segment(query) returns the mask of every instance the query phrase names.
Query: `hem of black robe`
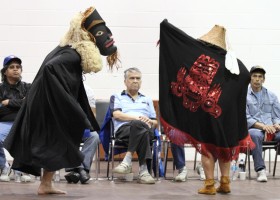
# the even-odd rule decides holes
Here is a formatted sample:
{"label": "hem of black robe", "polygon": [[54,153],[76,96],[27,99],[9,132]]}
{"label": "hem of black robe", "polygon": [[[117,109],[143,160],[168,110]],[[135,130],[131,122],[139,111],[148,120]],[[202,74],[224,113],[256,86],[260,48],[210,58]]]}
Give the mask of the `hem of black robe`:
{"label": "hem of black robe", "polygon": [[233,160],[237,160],[239,156],[239,153],[247,153],[248,150],[251,150],[255,148],[255,145],[250,136],[248,132],[246,137],[242,139],[238,142],[238,145],[231,147],[228,148],[216,146],[215,144],[212,144],[199,141],[192,137],[190,134],[180,130],[174,127],[168,123],[161,117],[160,120],[163,127],[164,132],[168,138],[171,142],[180,146],[182,146],[185,144],[190,144],[201,154],[208,157],[209,153],[215,158],[213,159],[220,159],[224,161],[224,162],[228,162]]}

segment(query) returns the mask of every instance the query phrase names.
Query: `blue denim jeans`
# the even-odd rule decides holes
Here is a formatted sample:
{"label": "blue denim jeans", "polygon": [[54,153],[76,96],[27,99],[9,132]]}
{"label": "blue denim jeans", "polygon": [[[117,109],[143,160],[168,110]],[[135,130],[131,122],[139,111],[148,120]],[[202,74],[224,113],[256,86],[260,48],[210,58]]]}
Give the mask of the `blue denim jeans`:
{"label": "blue denim jeans", "polygon": [[[83,154],[85,156],[83,161],[80,166],[76,167],[78,168],[82,168],[89,172],[91,167],[92,161],[98,147],[99,143],[99,135],[96,133],[98,132],[90,132],[86,134],[85,133],[82,139],[82,141],[84,144],[82,147],[81,151]],[[66,171],[70,171],[74,170],[74,168],[67,168]]]}
{"label": "blue denim jeans", "polygon": [[[254,168],[256,172],[262,169],[264,169],[266,168],[265,165],[262,155],[262,143],[264,139],[264,133],[263,131],[259,129],[251,128],[250,130],[249,128],[249,133],[252,139],[256,146],[256,148],[251,151],[252,153],[253,158],[254,162]],[[275,135],[275,136],[274,140],[280,142],[280,132],[277,132]]]}
{"label": "blue denim jeans", "polygon": [[174,164],[175,164],[177,170],[182,169],[185,165],[185,155],[184,148],[183,146],[179,146],[175,144],[171,143],[171,149],[174,160]]}
{"label": "blue denim jeans", "polygon": [[5,167],[6,159],[6,158],[3,145],[4,141],[9,133],[11,128],[13,124],[12,120],[11,122],[0,122],[0,169],[3,169]]}

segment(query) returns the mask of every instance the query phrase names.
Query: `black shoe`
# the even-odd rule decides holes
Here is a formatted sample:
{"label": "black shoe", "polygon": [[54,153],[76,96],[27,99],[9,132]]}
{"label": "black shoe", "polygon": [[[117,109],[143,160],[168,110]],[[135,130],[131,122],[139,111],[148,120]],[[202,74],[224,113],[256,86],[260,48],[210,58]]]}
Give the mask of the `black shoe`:
{"label": "black shoe", "polygon": [[68,183],[72,183],[72,182],[76,184],[80,179],[80,174],[76,172],[73,171],[69,173],[64,176]]}
{"label": "black shoe", "polygon": [[82,184],[86,184],[90,178],[90,176],[88,172],[81,168],[79,169],[80,181]]}

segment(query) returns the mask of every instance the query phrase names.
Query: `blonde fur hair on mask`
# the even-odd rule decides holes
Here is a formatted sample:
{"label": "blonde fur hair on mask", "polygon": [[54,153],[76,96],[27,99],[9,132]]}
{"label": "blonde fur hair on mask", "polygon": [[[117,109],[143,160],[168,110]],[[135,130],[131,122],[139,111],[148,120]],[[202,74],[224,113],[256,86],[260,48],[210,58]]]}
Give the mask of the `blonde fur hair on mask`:
{"label": "blonde fur hair on mask", "polygon": [[68,45],[70,46],[78,52],[81,57],[81,65],[84,73],[89,73],[93,72],[95,73],[101,70],[103,65],[101,56],[100,52],[95,43],[95,41],[92,41],[91,37],[90,37],[88,32],[84,31],[81,26],[84,17],[85,17],[83,13],[77,13],[71,21],[69,30],[61,40],[59,46],[63,47]]}

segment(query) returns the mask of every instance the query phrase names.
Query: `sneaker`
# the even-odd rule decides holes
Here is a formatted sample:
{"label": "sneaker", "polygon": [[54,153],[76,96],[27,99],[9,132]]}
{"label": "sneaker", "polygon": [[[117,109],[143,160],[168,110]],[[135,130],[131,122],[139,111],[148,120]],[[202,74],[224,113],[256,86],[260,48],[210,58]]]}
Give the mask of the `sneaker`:
{"label": "sneaker", "polygon": [[112,172],[122,174],[127,174],[132,172],[132,165],[127,165],[129,164],[123,162],[121,163],[116,167],[112,170],[114,171]]}
{"label": "sneaker", "polygon": [[2,172],[0,177],[0,181],[3,182],[9,182],[10,181],[10,177],[9,176],[11,172],[11,167],[9,164],[9,167],[4,167],[4,169],[2,169]]}
{"label": "sneaker", "polygon": [[203,167],[200,165],[199,164],[196,168],[196,170],[198,174],[199,176],[200,174],[200,180],[205,180],[206,179]]}
{"label": "sneaker", "polygon": [[257,172],[257,181],[260,182],[267,182],[266,170],[264,169],[263,169]]}
{"label": "sneaker", "polygon": [[21,178],[21,182],[31,182],[31,178],[30,175],[26,174],[22,174]]}
{"label": "sneaker", "polygon": [[187,176],[188,172],[186,166],[185,166],[181,172],[174,178],[174,181],[179,182],[185,182],[187,180]]}
{"label": "sneaker", "polygon": [[138,176],[138,183],[145,184],[155,184],[155,180],[147,171],[142,174]]}

